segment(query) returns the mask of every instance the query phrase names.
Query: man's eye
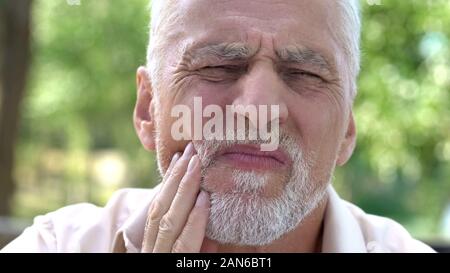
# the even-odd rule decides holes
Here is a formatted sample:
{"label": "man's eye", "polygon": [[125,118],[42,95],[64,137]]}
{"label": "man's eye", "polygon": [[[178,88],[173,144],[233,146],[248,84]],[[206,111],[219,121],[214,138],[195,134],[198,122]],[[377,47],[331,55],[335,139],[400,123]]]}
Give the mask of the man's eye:
{"label": "man's eye", "polygon": [[323,80],[322,77],[314,73],[308,71],[300,70],[292,70],[288,72],[288,76],[298,78],[296,77],[301,77],[303,78],[308,77],[314,79]]}
{"label": "man's eye", "polygon": [[238,66],[228,65],[223,65],[219,66],[207,66],[202,68],[201,70],[205,71],[214,72],[219,72],[234,73],[239,72],[239,68]]}
{"label": "man's eye", "polygon": [[244,69],[239,66],[231,65],[221,65],[219,66],[206,66],[198,70],[198,74],[205,80],[211,82],[222,82],[226,81],[235,80],[244,72]]}

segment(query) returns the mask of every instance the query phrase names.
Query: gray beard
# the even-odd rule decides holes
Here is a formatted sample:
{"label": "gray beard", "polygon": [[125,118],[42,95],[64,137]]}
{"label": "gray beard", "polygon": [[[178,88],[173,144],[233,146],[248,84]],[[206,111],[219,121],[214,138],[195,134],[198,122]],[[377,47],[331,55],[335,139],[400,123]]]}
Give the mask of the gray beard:
{"label": "gray beard", "polygon": [[[289,154],[293,163],[291,171],[283,179],[284,188],[279,196],[270,198],[261,196],[261,192],[268,181],[267,175],[250,171],[234,170],[232,177],[236,189],[232,192],[220,193],[211,192],[211,204],[209,221],[206,231],[206,236],[211,239],[223,244],[228,244],[254,246],[260,246],[269,244],[295,228],[317,207],[324,198],[329,181],[325,182],[313,181],[310,176],[311,162],[307,162],[306,158],[293,138],[286,134],[282,134],[280,141],[280,147]],[[225,145],[250,143],[255,144],[255,142],[247,141],[204,141],[193,143],[202,162],[202,175],[203,179],[210,168],[214,167],[214,152]],[[203,186],[208,181],[202,181]]]}

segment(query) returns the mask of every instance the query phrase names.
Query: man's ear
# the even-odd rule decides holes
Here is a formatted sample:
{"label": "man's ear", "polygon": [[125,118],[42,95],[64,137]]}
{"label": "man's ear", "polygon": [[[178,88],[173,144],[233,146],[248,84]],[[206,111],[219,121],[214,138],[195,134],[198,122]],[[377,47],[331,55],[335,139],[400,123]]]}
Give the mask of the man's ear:
{"label": "man's ear", "polygon": [[356,143],[356,129],[352,110],[351,109],[349,116],[347,127],[347,130],[343,141],[341,144],[336,163],[339,167],[345,164],[350,158],[354,150]]}
{"label": "man's ear", "polygon": [[150,151],[155,150],[155,143],[154,128],[155,124],[154,119],[154,106],[152,89],[151,80],[146,68],[142,66],[137,69],[136,77],[137,89],[137,98],[133,116],[134,126],[138,136],[141,142],[145,149]]}

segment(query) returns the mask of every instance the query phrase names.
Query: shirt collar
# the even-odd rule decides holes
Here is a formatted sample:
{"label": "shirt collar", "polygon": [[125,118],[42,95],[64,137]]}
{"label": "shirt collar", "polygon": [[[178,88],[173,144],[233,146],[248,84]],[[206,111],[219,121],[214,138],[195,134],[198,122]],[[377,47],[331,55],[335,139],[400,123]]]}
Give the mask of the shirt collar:
{"label": "shirt collar", "polygon": [[[329,198],[324,217],[324,229],[322,241],[322,252],[328,253],[345,252],[353,252],[358,253],[367,251],[362,231],[357,221],[346,206],[344,201],[338,195],[331,185],[327,189]],[[141,251],[141,247],[147,216],[149,206],[155,193],[159,191],[161,183],[151,191],[151,197],[146,200],[140,208],[133,212],[117,232],[113,244],[112,252],[120,252],[137,253]]]}
{"label": "shirt collar", "polygon": [[141,251],[141,247],[148,213],[148,209],[151,202],[156,193],[159,192],[162,185],[162,182],[150,191],[149,196],[138,209],[135,210],[119,229],[116,234],[113,244],[112,252],[118,252],[137,253]]}
{"label": "shirt collar", "polygon": [[322,244],[322,252],[329,253],[345,252],[358,253],[363,253],[367,252],[365,242],[361,228],[357,221],[346,206],[345,202],[340,198],[332,186],[330,185],[328,189],[328,202],[324,217],[324,228]]}

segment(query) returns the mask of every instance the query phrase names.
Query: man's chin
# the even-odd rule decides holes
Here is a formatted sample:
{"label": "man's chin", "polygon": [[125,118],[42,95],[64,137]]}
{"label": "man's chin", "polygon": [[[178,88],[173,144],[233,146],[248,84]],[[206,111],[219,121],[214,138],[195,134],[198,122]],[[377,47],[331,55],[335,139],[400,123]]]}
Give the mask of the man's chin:
{"label": "man's chin", "polygon": [[237,169],[220,164],[209,168],[207,170],[203,170],[203,175],[202,188],[211,193],[224,194],[237,194],[243,197],[263,197],[267,198],[279,196],[287,181],[287,174],[284,172],[269,170],[262,171],[260,170],[247,170]]}

